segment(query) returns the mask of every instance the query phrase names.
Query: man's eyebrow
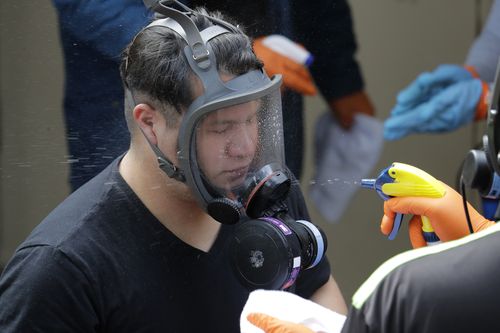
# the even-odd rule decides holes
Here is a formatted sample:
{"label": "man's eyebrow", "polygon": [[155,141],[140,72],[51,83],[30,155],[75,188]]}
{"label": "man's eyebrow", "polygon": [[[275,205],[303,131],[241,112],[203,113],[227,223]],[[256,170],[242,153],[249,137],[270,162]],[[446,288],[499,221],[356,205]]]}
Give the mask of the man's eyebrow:
{"label": "man's eyebrow", "polygon": [[218,125],[234,124],[238,123],[238,122],[234,120],[220,119],[215,119],[211,121],[207,124],[211,126]]}
{"label": "man's eyebrow", "polygon": [[257,112],[255,112],[251,114],[243,120],[225,119],[219,119],[216,117],[208,122],[208,125],[219,125],[232,124],[236,124],[244,122],[257,116]]}

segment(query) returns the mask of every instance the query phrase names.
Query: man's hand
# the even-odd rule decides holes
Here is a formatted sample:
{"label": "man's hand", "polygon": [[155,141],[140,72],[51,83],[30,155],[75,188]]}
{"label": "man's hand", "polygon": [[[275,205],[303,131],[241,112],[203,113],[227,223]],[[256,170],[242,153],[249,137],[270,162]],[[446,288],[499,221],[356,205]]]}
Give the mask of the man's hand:
{"label": "man's hand", "polygon": [[284,87],[295,91],[304,95],[315,95],[318,93],[308,69],[303,65],[296,62],[264,45],[263,41],[264,37],[255,40],[253,46],[254,51],[258,58],[263,61],[265,70],[270,77],[276,74],[282,74]]}
{"label": "man's hand", "polygon": [[373,105],[368,96],[364,91],[360,91],[352,94],[341,97],[333,100],[329,102],[329,106],[333,113],[339,123],[343,128],[348,129],[352,126],[354,121],[354,117],[356,113],[363,113],[374,117],[375,111]]}
{"label": "man's hand", "polygon": [[262,329],[266,333],[315,333],[305,326],[286,321],[281,320],[271,316],[261,313],[250,313],[247,317],[248,321],[254,325]]}
{"label": "man's hand", "polygon": [[487,105],[488,85],[475,77],[473,69],[457,65],[447,65],[439,65],[433,72],[421,74],[407,87],[398,94],[397,101],[384,125],[384,135],[387,140],[396,140],[413,133],[445,132],[453,130],[470,122],[475,118],[480,119],[484,118],[487,112]]}

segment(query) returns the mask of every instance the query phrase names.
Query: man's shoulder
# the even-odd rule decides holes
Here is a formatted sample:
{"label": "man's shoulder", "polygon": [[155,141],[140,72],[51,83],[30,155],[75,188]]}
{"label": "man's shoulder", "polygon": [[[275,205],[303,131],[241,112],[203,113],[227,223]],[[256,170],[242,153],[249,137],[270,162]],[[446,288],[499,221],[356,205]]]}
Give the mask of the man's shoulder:
{"label": "man's shoulder", "polygon": [[21,246],[27,247],[28,246],[46,245],[59,247],[68,242],[72,244],[79,239],[93,238],[98,233],[102,232],[101,227],[110,227],[118,217],[114,212],[118,210],[121,211],[120,217],[122,220],[130,206],[129,196],[133,192],[122,189],[126,186],[113,172],[111,167],[110,170],[106,169],[100,174],[77,190],[71,194],[62,202],[37,226],[26,240]]}
{"label": "man's shoulder", "polygon": [[[500,267],[495,264],[498,260],[496,254],[500,248],[500,225],[496,225],[485,230],[454,241],[445,242],[439,245],[406,251],[391,258],[377,268],[358,290],[353,297],[353,305],[357,308],[361,308],[368,299],[379,292],[390,290],[394,297],[406,297],[405,293],[398,292],[403,288],[407,291],[416,290],[420,293],[427,293],[431,295],[438,291],[442,293],[445,288],[453,292],[453,288],[467,281],[461,278],[468,274],[473,274],[477,267],[481,267],[482,271],[487,272],[485,268],[494,269],[495,273],[489,272],[493,275],[500,273]],[[463,265],[464,258],[474,257],[474,265]],[[456,269],[460,269],[460,274],[455,274]],[[444,275],[447,279],[441,279]]]}

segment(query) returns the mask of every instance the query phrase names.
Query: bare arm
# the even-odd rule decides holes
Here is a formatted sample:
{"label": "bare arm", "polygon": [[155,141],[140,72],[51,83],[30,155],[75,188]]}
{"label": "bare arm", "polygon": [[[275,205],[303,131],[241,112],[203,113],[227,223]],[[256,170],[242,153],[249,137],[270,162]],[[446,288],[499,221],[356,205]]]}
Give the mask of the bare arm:
{"label": "bare arm", "polygon": [[342,294],[335,280],[330,276],[329,280],[320,288],[312,295],[310,299],[316,303],[321,305],[340,314],[347,315],[347,306],[344,299]]}

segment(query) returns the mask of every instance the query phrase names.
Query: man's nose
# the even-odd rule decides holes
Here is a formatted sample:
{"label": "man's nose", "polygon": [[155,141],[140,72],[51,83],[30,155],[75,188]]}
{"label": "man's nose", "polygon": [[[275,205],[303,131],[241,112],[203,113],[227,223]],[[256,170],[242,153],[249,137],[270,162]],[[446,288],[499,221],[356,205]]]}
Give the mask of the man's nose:
{"label": "man's nose", "polygon": [[240,127],[232,136],[228,142],[226,148],[227,154],[231,157],[245,157],[253,155],[255,150],[256,142],[256,136],[254,132],[250,130],[243,127]]}

